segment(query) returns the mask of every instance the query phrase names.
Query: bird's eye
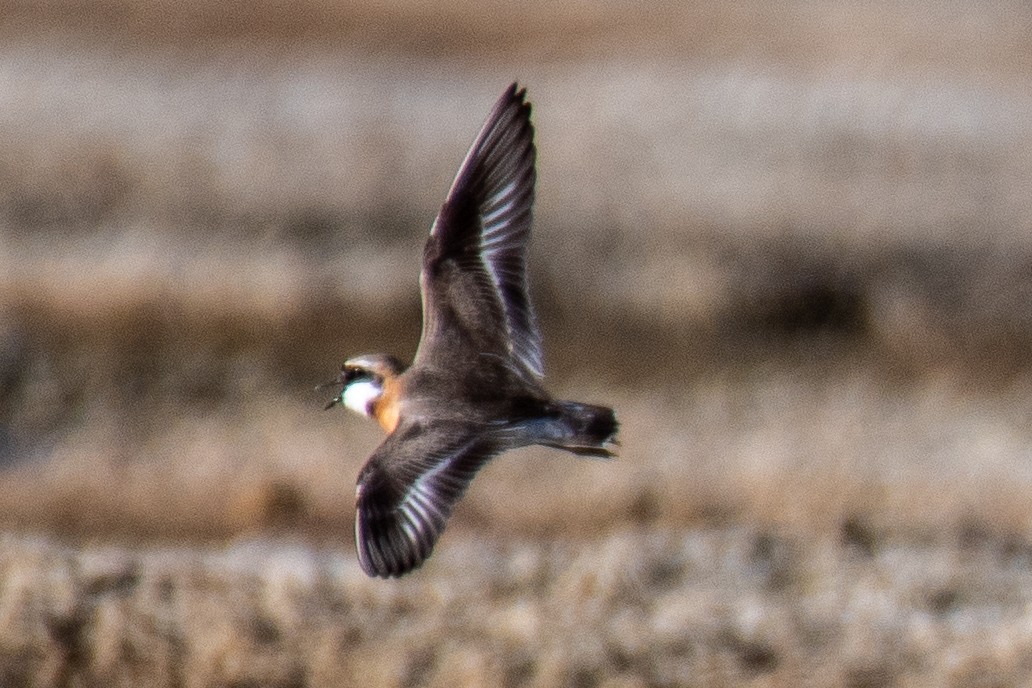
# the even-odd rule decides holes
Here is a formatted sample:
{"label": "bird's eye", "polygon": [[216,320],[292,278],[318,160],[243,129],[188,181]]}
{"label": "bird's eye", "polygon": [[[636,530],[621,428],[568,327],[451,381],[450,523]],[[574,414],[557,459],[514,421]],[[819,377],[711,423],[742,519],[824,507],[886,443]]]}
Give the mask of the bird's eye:
{"label": "bird's eye", "polygon": [[375,378],[368,370],[357,367],[345,367],[343,377],[344,384],[349,384],[355,381],[360,380],[369,379],[371,380]]}

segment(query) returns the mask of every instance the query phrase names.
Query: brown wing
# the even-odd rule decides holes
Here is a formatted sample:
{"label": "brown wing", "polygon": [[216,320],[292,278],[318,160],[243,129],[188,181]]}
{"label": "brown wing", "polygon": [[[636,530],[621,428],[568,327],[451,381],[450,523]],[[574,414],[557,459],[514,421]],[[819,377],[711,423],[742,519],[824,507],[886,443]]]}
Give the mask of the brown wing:
{"label": "brown wing", "polygon": [[419,566],[428,558],[452,511],[476,473],[498,450],[494,442],[475,431],[477,427],[458,423],[436,422],[428,426],[416,423],[403,424],[383,442],[370,458],[359,475],[356,496],[356,545],[361,566],[368,575],[386,578],[402,575]]}
{"label": "brown wing", "polygon": [[535,179],[535,153],[530,105],[525,102],[525,91],[512,84],[495,105],[461,167],[425,245],[421,278],[424,325],[415,364],[445,357],[494,355],[532,381],[543,376],[541,339],[527,291],[526,272],[526,249],[530,232]]}

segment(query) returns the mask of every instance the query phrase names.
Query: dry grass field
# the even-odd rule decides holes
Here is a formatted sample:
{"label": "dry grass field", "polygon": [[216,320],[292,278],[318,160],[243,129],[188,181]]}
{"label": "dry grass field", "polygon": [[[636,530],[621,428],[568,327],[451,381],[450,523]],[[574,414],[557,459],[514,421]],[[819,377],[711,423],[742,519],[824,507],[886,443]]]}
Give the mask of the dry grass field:
{"label": "dry grass field", "polygon": [[[1023,3],[685,3],[403,2],[0,1],[0,687],[278,688],[460,686],[643,688],[657,686],[1022,687],[1032,676],[1032,151],[1032,11]],[[352,543],[354,476],[381,437],[377,427],[323,406],[329,392],[316,390],[350,354],[383,350],[411,356],[419,334],[418,260],[425,233],[472,136],[498,93],[515,78],[529,87],[538,133],[540,175],[530,280],[545,334],[548,382],[559,396],[614,405],[623,424],[619,459],[596,462],[531,448],[505,455],[478,476],[426,567],[398,581],[369,580],[359,569]]]}

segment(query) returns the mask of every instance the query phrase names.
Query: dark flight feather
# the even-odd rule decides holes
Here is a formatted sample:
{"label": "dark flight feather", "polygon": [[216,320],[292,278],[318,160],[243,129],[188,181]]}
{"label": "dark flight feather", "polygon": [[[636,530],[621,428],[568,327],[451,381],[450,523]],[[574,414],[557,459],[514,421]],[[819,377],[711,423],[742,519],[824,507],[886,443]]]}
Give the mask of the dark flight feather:
{"label": "dark flight feather", "polygon": [[498,451],[493,443],[473,426],[463,423],[436,423],[431,427],[412,425],[399,428],[391,434],[370,458],[359,477],[357,495],[356,540],[360,563],[367,575],[383,577],[397,576],[419,566],[428,558],[452,511],[476,473]]}
{"label": "dark flight feather", "polygon": [[530,121],[531,107],[525,100],[525,92],[512,85],[499,99],[469,151],[436,220],[425,248],[421,278],[424,320],[416,364],[433,359],[451,360],[455,356],[490,354],[507,357],[514,368],[530,380],[543,377],[541,339],[526,285],[526,252],[531,226],[535,179],[534,131]]}

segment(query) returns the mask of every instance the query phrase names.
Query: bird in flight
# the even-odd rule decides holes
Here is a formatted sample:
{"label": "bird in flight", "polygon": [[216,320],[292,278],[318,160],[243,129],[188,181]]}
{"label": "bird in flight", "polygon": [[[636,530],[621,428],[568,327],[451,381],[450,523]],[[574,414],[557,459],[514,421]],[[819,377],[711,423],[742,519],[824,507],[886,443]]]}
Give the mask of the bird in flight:
{"label": "bird in flight", "polygon": [[388,434],[358,474],[356,497],[356,543],[360,565],[369,576],[395,577],[417,568],[429,557],[453,509],[480,468],[504,450],[537,444],[588,456],[610,457],[618,428],[611,408],[555,399],[543,388],[542,342],[527,289],[526,264],[536,175],[531,106],[514,82],[497,101],[462,164],[424,246],[420,279],[423,315],[422,332],[415,358],[408,368],[392,355],[374,354],[349,358],[332,384],[341,389],[325,408],[340,404],[378,422]]}

